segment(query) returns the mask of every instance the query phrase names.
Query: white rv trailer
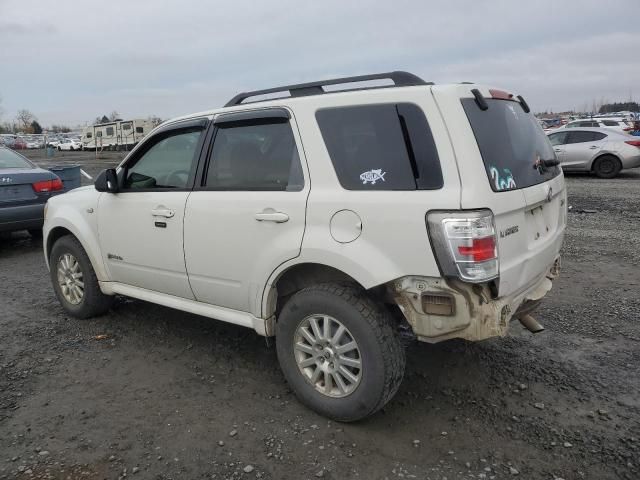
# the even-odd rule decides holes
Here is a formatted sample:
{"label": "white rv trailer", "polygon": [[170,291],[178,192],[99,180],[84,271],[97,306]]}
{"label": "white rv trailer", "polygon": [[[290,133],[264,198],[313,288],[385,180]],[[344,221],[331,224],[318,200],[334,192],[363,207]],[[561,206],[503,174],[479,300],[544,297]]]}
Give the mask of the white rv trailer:
{"label": "white rv trailer", "polygon": [[83,131],[81,140],[84,149],[113,150],[130,149],[149,133],[154,128],[154,124],[151,120],[141,119],[133,119],[131,120],[119,120],[85,127]]}

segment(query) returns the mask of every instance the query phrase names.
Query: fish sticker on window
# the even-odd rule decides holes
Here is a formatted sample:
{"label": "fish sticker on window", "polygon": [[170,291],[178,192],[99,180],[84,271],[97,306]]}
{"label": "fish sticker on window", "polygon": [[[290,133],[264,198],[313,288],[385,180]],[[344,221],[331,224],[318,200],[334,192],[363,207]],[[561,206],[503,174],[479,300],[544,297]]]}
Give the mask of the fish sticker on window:
{"label": "fish sticker on window", "polygon": [[492,166],[490,169],[491,178],[497,191],[507,190],[517,188],[516,183],[510,170],[506,168],[503,169],[503,174],[501,175],[496,167]]}
{"label": "fish sticker on window", "polygon": [[382,172],[382,169],[375,169],[368,171],[364,172],[360,175],[363,185],[369,183],[374,186],[378,180],[385,181],[384,177],[387,172]]}

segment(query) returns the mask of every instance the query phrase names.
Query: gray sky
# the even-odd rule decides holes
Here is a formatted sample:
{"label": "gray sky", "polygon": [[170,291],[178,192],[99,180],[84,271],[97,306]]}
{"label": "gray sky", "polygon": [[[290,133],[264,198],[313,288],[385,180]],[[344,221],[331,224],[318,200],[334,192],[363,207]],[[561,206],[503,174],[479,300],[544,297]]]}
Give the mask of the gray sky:
{"label": "gray sky", "polygon": [[407,70],[436,83],[471,81],[495,85],[523,95],[535,111],[590,107],[593,101],[640,99],[640,0],[445,0],[342,1],[326,0],[261,1],[149,0],[69,1],[0,0],[0,93],[4,113],[0,121],[12,120],[20,107],[30,109],[42,123],[82,124],[116,109],[124,119],[154,115],[164,118],[220,106],[238,91],[338,76],[378,72],[396,69]]}

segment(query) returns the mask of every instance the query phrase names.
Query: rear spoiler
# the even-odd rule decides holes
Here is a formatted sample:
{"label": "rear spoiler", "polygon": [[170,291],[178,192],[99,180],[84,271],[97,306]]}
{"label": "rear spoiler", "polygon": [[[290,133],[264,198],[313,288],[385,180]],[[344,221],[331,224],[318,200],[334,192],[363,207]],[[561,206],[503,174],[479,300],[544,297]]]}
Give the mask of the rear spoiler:
{"label": "rear spoiler", "polygon": [[[485,98],[479,89],[475,88],[471,90],[476,103],[481,110],[487,110],[489,106]],[[512,94],[501,90],[491,89],[490,88],[491,98],[515,101]],[[519,95],[516,97],[525,113],[530,113],[530,108],[527,103],[521,95]]]}

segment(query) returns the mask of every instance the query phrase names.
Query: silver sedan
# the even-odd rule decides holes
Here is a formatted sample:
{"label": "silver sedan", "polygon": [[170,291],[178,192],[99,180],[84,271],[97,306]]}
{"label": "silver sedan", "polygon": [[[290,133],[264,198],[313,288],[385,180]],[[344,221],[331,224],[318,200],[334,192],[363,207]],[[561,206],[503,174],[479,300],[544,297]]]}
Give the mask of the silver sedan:
{"label": "silver sedan", "polygon": [[640,167],[640,138],[624,133],[602,128],[573,128],[552,131],[547,134],[564,171],[589,171],[601,178],[613,178],[623,169]]}

